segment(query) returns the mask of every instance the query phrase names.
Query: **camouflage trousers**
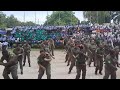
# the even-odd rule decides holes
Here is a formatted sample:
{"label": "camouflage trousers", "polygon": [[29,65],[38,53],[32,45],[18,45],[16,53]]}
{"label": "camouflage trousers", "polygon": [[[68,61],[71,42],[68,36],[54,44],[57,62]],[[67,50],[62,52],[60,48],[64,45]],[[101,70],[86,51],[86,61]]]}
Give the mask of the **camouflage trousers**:
{"label": "camouflage trousers", "polygon": [[99,69],[99,73],[102,74],[103,66],[103,58],[101,57],[97,57],[96,59],[96,63],[95,67],[96,65],[95,73],[96,75]]}
{"label": "camouflage trousers", "polygon": [[[49,65],[44,66],[46,70],[47,79],[51,79],[51,64],[47,64]],[[45,71],[41,68],[42,69],[39,69],[38,79],[41,79],[43,76]]]}
{"label": "camouflage trousers", "polygon": [[69,61],[69,64],[71,62],[69,69],[69,72],[68,73],[70,74],[72,70],[75,65],[75,63],[76,59],[72,57],[71,57]]}
{"label": "camouflage trousers", "polygon": [[18,79],[17,71],[18,67],[18,64],[15,65],[10,67],[5,67],[3,73],[3,74],[4,79],[10,79],[9,74],[11,73],[13,79]]}
{"label": "camouflage trousers", "polygon": [[30,66],[30,53],[24,53],[24,61],[23,62],[25,65],[26,61],[26,56],[28,58],[28,62]]}
{"label": "camouflage trousers", "polygon": [[77,64],[76,62],[76,68],[77,72],[76,79],[79,79],[81,75],[81,70],[82,72],[82,79],[85,79],[86,75],[86,64]]}
{"label": "camouflage trousers", "polygon": [[95,52],[91,52],[93,53],[88,53],[88,56],[89,58],[88,62],[89,68],[90,66],[93,61],[95,67],[96,61]]}
{"label": "camouflage trousers", "polygon": [[103,78],[104,79],[108,79],[109,77],[110,75],[111,77],[111,79],[116,79],[116,71],[112,71],[107,69],[106,67],[105,69],[105,74]]}
{"label": "camouflage trousers", "polygon": [[52,55],[54,56],[54,48],[52,46],[50,49]]}
{"label": "camouflage trousers", "polygon": [[23,67],[22,63],[23,59],[23,56],[19,56],[18,59],[18,60],[20,67],[22,73],[23,71]]}

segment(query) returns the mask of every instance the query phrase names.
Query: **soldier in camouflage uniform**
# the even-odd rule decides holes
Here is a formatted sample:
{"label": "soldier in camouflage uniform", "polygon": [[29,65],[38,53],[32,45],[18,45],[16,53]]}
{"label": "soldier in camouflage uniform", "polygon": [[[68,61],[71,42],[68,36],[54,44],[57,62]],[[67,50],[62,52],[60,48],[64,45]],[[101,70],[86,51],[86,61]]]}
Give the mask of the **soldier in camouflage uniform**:
{"label": "soldier in camouflage uniform", "polygon": [[91,45],[89,47],[89,52],[91,53],[90,57],[89,66],[90,67],[92,60],[94,63],[94,67],[96,62],[95,59],[95,51],[97,47],[94,41],[95,40],[92,40]]}
{"label": "soldier in camouflage uniform", "polygon": [[74,43],[71,43],[68,49],[68,53],[67,51],[68,55],[68,61],[67,59],[68,63],[67,61],[67,66],[69,66],[71,61],[74,60],[72,50],[73,47],[74,49]]}
{"label": "soldier in camouflage uniform", "polygon": [[[0,59],[0,65],[1,65],[5,66],[3,73],[4,80],[5,79],[10,79],[9,74],[11,73],[13,79],[18,79],[17,71],[18,67],[18,62],[17,58],[19,58],[15,55],[11,55],[6,49],[5,50],[3,46],[1,61]],[[5,60],[8,62],[6,63],[2,62]]]}
{"label": "soldier in camouflage uniform", "polygon": [[67,62],[70,55],[70,50],[72,41],[69,40],[66,45],[67,54],[66,54],[65,58],[65,62]]}
{"label": "soldier in camouflage uniform", "polygon": [[38,79],[41,79],[44,74],[45,70],[46,70],[47,79],[51,79],[51,66],[50,61],[53,59],[49,56],[51,55],[47,52],[44,52],[44,50],[42,50],[41,49],[40,54],[37,60],[38,60],[39,70]]}
{"label": "soldier in camouflage uniform", "polygon": [[116,79],[116,75],[117,67],[116,69],[117,60],[114,53],[115,53],[114,50],[110,50],[109,54],[106,56],[105,61],[105,74],[103,78],[104,79],[108,79],[109,77],[110,75],[111,77],[111,79]]}
{"label": "soldier in camouflage uniform", "polygon": [[55,44],[53,39],[50,39],[49,42],[50,47],[50,51],[51,51],[53,56],[54,56],[54,52]]}
{"label": "soldier in camouflage uniform", "polygon": [[25,66],[26,60],[26,56],[28,59],[29,67],[31,67],[30,60],[30,55],[31,47],[28,43],[27,41],[23,46],[24,52],[24,57],[23,66]]}
{"label": "soldier in camouflage uniform", "polygon": [[67,43],[69,39],[70,38],[66,37],[64,39],[64,46],[66,52],[67,50]]}
{"label": "soldier in camouflage uniform", "polygon": [[18,61],[20,65],[21,73],[22,75],[23,73],[23,65],[22,64],[23,60],[23,56],[24,52],[23,48],[20,47],[20,45],[17,45],[15,49],[13,51],[14,54],[18,56]]}
{"label": "soldier in camouflage uniform", "polygon": [[96,51],[96,64],[95,73],[97,76],[97,72],[99,69],[99,74],[103,75],[102,74],[103,66],[103,60],[104,50],[102,45],[100,44]]}
{"label": "soldier in camouflage uniform", "polygon": [[50,53],[50,45],[48,40],[46,40],[47,41],[43,41],[45,42],[43,43],[44,45],[43,49],[45,50],[43,51]]}
{"label": "soldier in camouflage uniform", "polygon": [[119,47],[117,45],[114,49],[115,53],[115,57],[117,58],[117,67],[119,67],[118,59],[119,51]]}
{"label": "soldier in camouflage uniform", "polygon": [[71,72],[71,71],[75,65],[76,58],[75,58],[78,53],[79,53],[80,49],[77,45],[77,43],[74,47],[74,43],[72,48],[71,46],[71,52],[70,59],[71,63],[68,74],[72,73]]}
{"label": "soldier in camouflage uniform", "polygon": [[104,59],[109,53],[110,49],[108,45],[106,43],[104,46]]}
{"label": "soldier in camouflage uniform", "polygon": [[76,54],[76,66],[77,72],[76,79],[79,79],[81,74],[81,70],[82,72],[82,79],[85,79],[86,75],[86,61],[88,58],[84,53],[82,49],[84,48],[81,46],[80,47],[80,52],[79,52],[77,56]]}

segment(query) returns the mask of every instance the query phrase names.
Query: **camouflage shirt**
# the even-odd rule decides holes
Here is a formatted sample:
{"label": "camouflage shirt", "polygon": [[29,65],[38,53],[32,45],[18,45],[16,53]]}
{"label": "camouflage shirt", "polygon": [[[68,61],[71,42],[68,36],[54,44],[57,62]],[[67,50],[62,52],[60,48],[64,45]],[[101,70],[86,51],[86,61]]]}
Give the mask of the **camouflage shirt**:
{"label": "camouflage shirt", "polygon": [[21,54],[22,55],[24,51],[23,48],[17,49],[16,47],[13,51],[14,54],[16,55]]}
{"label": "camouflage shirt", "polygon": [[116,67],[117,61],[118,60],[114,57],[110,56],[110,54],[106,56],[105,61],[105,68],[109,70],[114,71],[118,69]]}
{"label": "camouflage shirt", "polygon": [[26,46],[26,44],[23,45],[24,53],[30,53],[31,49],[31,46],[30,45]]}

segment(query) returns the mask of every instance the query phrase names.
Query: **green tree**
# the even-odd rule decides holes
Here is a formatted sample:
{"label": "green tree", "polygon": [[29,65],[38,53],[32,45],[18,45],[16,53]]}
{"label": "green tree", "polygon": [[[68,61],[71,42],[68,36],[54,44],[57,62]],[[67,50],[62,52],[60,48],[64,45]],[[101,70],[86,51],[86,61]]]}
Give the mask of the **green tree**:
{"label": "green tree", "polygon": [[70,24],[74,25],[78,23],[78,18],[75,17],[74,12],[70,11],[55,11],[50,15],[49,15],[46,17],[47,19],[44,24],[45,25],[66,25]]}
{"label": "green tree", "polygon": [[81,21],[81,24],[87,25],[91,22],[88,21]]}
{"label": "green tree", "polygon": [[11,15],[6,18],[7,27],[9,28],[10,27],[14,27],[20,25],[20,21],[16,20],[18,19],[13,16],[15,15]]}
{"label": "green tree", "polygon": [[6,15],[2,12],[0,12],[0,28],[6,28]]}
{"label": "green tree", "polygon": [[83,14],[84,18],[87,18],[89,22],[90,21],[92,23],[97,23],[101,24],[106,23],[110,23],[110,22],[112,18],[111,19],[111,15],[110,11],[84,11]]}
{"label": "green tree", "polygon": [[32,26],[37,25],[31,21],[24,23],[29,26]]}

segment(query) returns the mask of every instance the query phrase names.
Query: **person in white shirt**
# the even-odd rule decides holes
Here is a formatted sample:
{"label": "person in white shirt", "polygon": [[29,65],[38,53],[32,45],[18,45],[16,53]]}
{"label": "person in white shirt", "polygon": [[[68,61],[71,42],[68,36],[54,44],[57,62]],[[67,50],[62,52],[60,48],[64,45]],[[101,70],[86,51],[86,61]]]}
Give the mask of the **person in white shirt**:
{"label": "person in white shirt", "polygon": [[2,46],[5,46],[7,50],[8,46],[8,42],[6,41],[2,43]]}

